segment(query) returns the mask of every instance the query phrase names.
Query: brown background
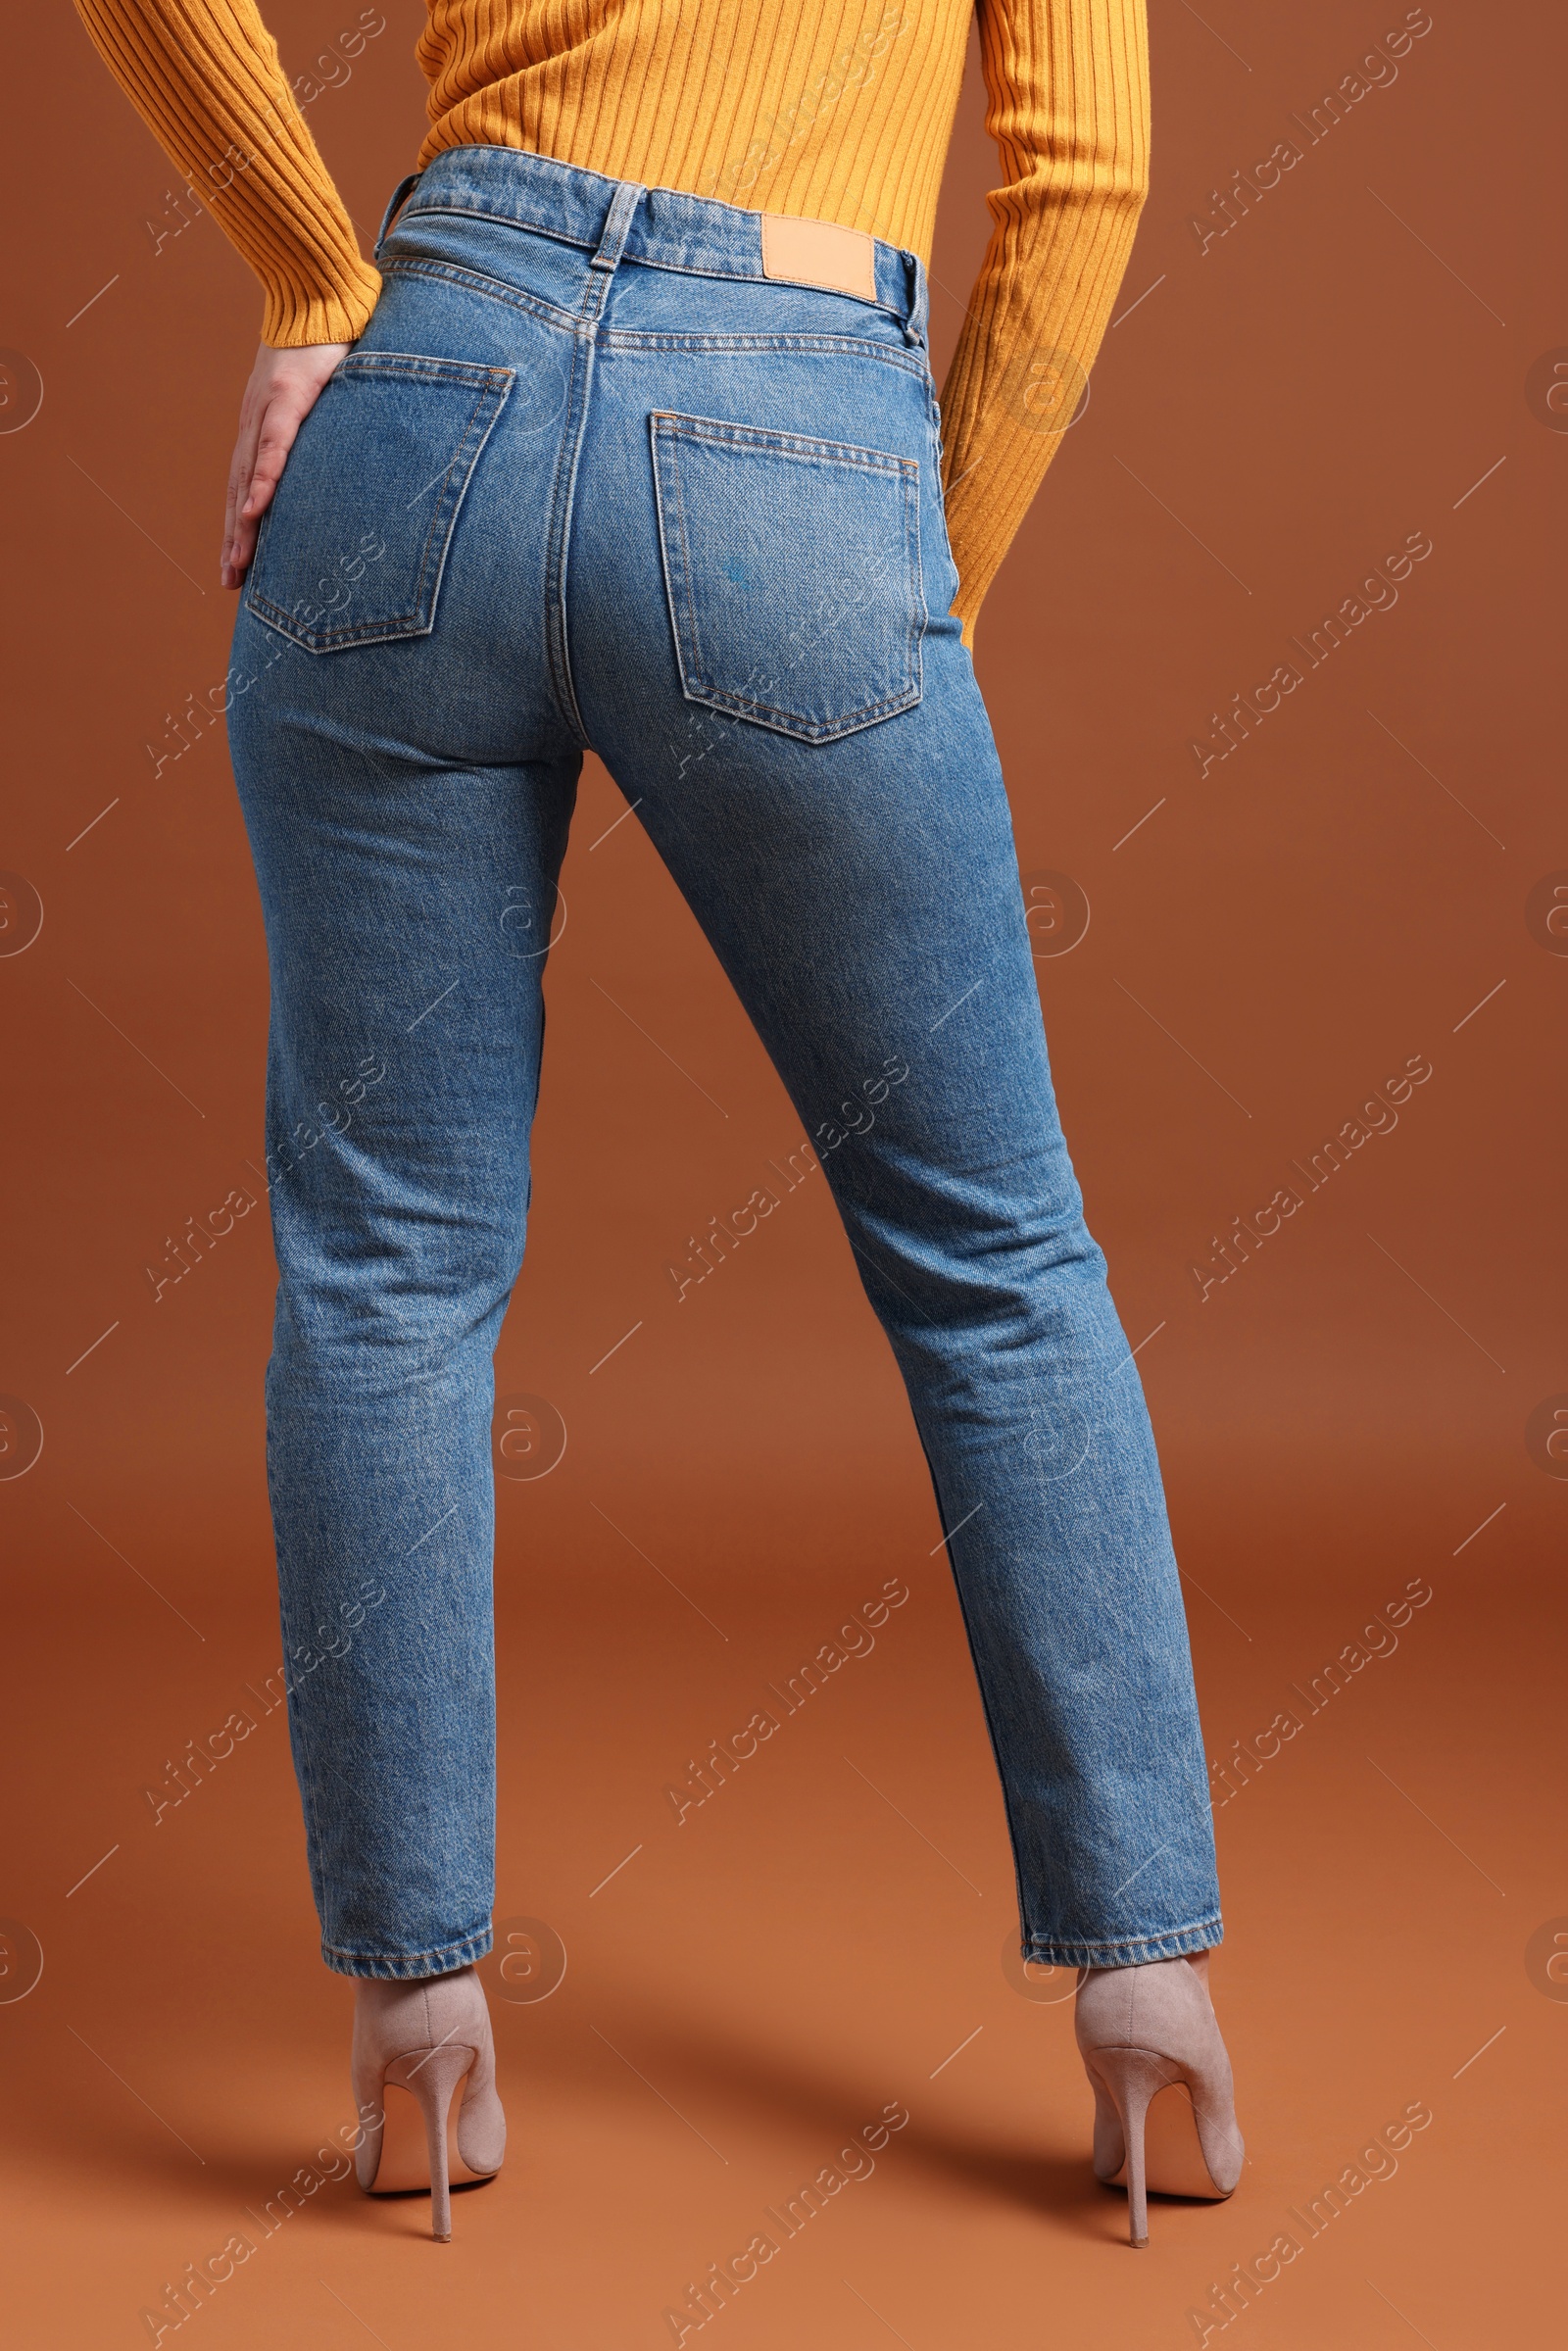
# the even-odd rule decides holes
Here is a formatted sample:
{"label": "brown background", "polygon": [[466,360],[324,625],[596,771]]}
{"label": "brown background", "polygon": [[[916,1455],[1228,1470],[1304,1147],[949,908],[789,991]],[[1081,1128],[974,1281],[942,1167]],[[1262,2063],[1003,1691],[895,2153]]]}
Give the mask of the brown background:
{"label": "brown background", "polygon": [[[1229,1937],[1214,1969],[1252,2160],[1228,2207],[1159,2206],[1148,2254],[1125,2251],[1125,2204],[1094,2187],[1069,2001],[1026,1997],[1003,1970],[1016,1916],[995,1778],[916,1441],[819,1179],[801,1187],[756,1244],[677,1307],[662,1265],[801,1137],[781,1089],[634,819],[591,762],[564,882],[529,1258],[497,1361],[501,1392],[547,1398],[569,1440],[549,1477],[501,1481],[502,1918],[543,1920],[568,1964],[548,2000],[495,2001],[514,2154],[438,2253],[422,2207],[325,2185],[202,2310],[207,2345],[650,2347],[672,2339],[662,2314],[893,2098],[910,2124],[710,2328],[732,2346],[1196,2343],[1190,2311],[1411,2102],[1434,2122],[1225,2331],[1253,2350],[1514,2341],[1549,2305],[1543,2232],[1559,2212],[1563,1995],[1544,1960],[1568,1908],[1558,1811],[1563,1471],[1526,1428],[1568,1385],[1561,1202],[1562,943],[1526,917],[1532,889],[1567,865],[1547,529],[1568,446],[1544,390],[1563,323],[1558,18],[1435,4],[1431,31],[1315,145],[1294,124],[1402,14],[1341,1],[1285,18],[1157,0],[1154,189],[1091,395],[983,612],[976,654],[1011,790],[1023,868],[1070,875],[1092,908],[1085,938],[1038,967],[1068,1136],[1148,1387],[1168,1479],[1211,1755],[1249,1740],[1414,1577],[1433,1598],[1218,1815]],[[223,677],[231,608],[215,580],[222,481],[259,297],[209,218],[154,244],[179,183],[62,7],[13,36],[3,342],[38,371],[42,409],[1,442],[10,792],[0,864],[23,879],[0,976],[7,1049],[2,1390],[39,1417],[42,1457],[1,1492],[9,1689],[2,1992],[9,2344],[129,2345],[183,2266],[214,2253],[347,2118],[348,1985],[320,1968],[278,1714],[155,1826],[143,1791],[278,1661],[260,1418],[273,1269],[260,1209],[156,1301],[146,1270],[259,1159],[266,958],[220,730],[154,769],[170,717]],[[420,133],[415,0],[386,0],[391,24],[310,117],[367,243]],[[662,1788],[892,1576],[911,1589],[879,1639],[705,1809],[676,1826]],[[1191,1264],[1413,1054],[1433,1076],[1253,1259],[1200,1302]],[[1200,778],[1191,741],[1415,532],[1433,552],[1234,755]],[[932,274],[939,372],[983,244],[994,161],[970,62]],[[1302,161],[1204,252],[1191,224],[1222,185],[1289,135]],[[269,16],[296,72],[359,11],[275,0]]]}

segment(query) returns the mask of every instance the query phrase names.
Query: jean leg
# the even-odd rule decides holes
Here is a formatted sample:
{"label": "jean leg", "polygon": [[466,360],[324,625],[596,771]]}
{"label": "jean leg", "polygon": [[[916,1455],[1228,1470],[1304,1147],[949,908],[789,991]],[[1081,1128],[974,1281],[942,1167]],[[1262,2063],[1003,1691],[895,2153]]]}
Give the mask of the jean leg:
{"label": "jean leg", "polygon": [[542,968],[577,775],[577,757],[462,762],[387,735],[386,664],[410,659],[403,646],[313,659],[241,616],[238,664],[258,681],[230,713],[234,762],[263,898],[271,976],[267,1119],[270,1200],[280,1277],[267,1388],[269,1479],[277,1549],[291,1738],[326,1964],[346,1974],[413,1978],[464,1966],[490,1948],[494,1822],[492,1355],[524,1245],[528,1153],[543,1034]]}
{"label": "jean leg", "polygon": [[665,652],[651,636],[645,668],[598,663],[598,613],[589,610],[579,645],[579,683],[598,743],[730,975],[805,1122],[843,1216],[863,1284],[896,1352],[930,1466],[1000,1770],[1014,1853],[1026,1958],[1062,1964],[1131,1964],[1207,1947],[1221,1937],[1210,1807],[1180,1589],[1146,1399],[1085,1214],[1055,1106],[1004,781],[971,666],[952,622],[928,632],[919,708],[820,746],[676,701]]}

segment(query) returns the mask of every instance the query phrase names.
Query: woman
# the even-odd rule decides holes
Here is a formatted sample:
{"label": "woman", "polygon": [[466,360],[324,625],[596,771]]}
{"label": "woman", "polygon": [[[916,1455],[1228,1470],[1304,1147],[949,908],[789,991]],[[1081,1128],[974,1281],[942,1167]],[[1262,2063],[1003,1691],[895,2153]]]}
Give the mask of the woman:
{"label": "woman", "polygon": [[1228,2066],[1205,1984],[1220,1927],[1209,1807],[1180,1593],[1146,1404],[1058,1128],[1002,775],[967,650],[980,601],[1042,475],[1103,332],[1147,185],[1147,68],[1142,0],[981,0],[981,47],[1006,181],[947,389],[946,459],[926,354],[925,257],[969,28],[967,0],[826,0],[811,19],[775,0],[429,0],[430,131],[367,265],[249,0],[77,0],[105,59],[263,280],[268,308],[230,476],[221,578],[242,594],[229,681],[230,742],[266,914],[272,988],[268,1091],[271,1215],[282,1279],[268,1381],[269,1457],[296,1761],[326,1965],[358,1979],[353,2061],[365,2188],[430,2184],[435,2234],[449,2235],[448,2180],[495,2173],[505,2136],[478,1960],[490,1948],[493,1835],[491,1356],[521,1255],[550,918],[583,749],[603,757],[709,936],[811,1133],[849,1136],[822,1163],[906,1384],[931,1469],[1003,1783],[1028,1960],[1079,1968],[1078,2038],[1096,2094],[1095,2169],[1128,2189],[1132,2242],[1146,2241],[1145,2189],[1223,2197],[1241,2171]]}

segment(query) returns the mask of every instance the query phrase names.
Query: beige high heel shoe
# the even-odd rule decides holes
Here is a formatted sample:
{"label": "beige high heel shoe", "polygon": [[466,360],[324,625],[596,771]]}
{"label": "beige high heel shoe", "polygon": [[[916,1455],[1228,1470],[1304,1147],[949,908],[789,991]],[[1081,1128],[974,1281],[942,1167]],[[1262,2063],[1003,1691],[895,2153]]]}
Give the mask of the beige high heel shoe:
{"label": "beige high heel shoe", "polygon": [[496,2088],[491,2022],[482,1984],[472,1968],[419,1980],[358,1979],[350,2069],[362,2131],[355,2154],[358,2182],[368,2194],[430,2188],[432,2236],[451,2241],[449,2184],[490,2179],[502,2167],[506,2138],[505,2117]]}
{"label": "beige high heel shoe", "polygon": [[1239,2182],[1246,2150],[1235,2119],[1232,2073],[1202,1971],[1184,1958],[1130,1967],[1088,1971],[1077,1990],[1075,2033],[1096,2097],[1094,2167],[1097,2179],[1128,2189],[1130,2242],[1136,2247],[1148,2244],[1147,2192],[1209,2199],[1226,2199]]}

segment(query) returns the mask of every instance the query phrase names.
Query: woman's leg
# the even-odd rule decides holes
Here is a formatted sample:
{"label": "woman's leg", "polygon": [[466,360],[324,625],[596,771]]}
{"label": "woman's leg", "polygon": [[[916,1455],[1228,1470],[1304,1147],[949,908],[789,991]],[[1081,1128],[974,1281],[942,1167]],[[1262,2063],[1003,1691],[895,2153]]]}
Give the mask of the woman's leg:
{"label": "woman's leg", "polygon": [[[1181,1593],[1146,1403],[1057,1120],[1003,775],[958,623],[933,618],[920,645],[923,684],[917,706],[825,740],[802,740],[789,715],[850,710],[906,608],[901,540],[872,468],[820,484],[810,466],[850,443],[921,460],[928,610],[942,613],[953,590],[918,390],[889,367],[789,372],[789,357],[769,354],[767,373],[729,353],[655,361],[633,352],[601,360],[582,470],[571,623],[577,692],[590,731],[723,962],[798,1108],[844,1219],[863,1285],[896,1351],[930,1465],[1004,1790],[1028,1959],[1106,1967],[1181,1957],[1221,1938],[1210,1810]],[[700,438],[665,466],[656,515],[646,456],[648,411],[745,419],[751,442]],[[669,633],[691,613],[687,667],[723,668],[768,723],[682,698]],[[771,429],[813,436],[767,468]],[[591,496],[601,471],[617,486],[601,510]]]}
{"label": "woman's leg", "polygon": [[[622,758],[618,775],[721,957],[798,1106],[846,1224],[862,1282],[900,1361],[932,1473],[1005,1794],[1029,1959],[1102,1966],[1180,1956],[1220,1939],[1210,1812],[1180,1590],[1145,1396],[1084,1213],[1056,1113],[1002,780],[968,666],[954,654],[928,685],[925,712],[854,737],[845,757],[790,749],[742,726],[674,791],[647,760]],[[744,818],[765,792],[766,824]]]}
{"label": "woman's leg", "polygon": [[1006,1798],[1028,1959],[1103,1966],[1178,1956],[1220,1939],[1209,1803],[1180,1591],[1145,1396],[1089,1231],[1055,1110],[1002,783],[971,687],[943,715],[970,718],[962,759],[934,770],[913,756],[902,721],[860,741],[852,777],[772,773],[766,838],[734,830],[734,772],[664,795],[643,765],[623,780],[738,988],[799,1107],[844,1219],[864,1287],[896,1351],[931,1469]]}
{"label": "woman's leg", "polygon": [[492,1354],[522,1251],[544,1017],[541,983],[581,753],[552,687],[543,590],[563,427],[540,387],[564,379],[562,327],[422,278],[388,284],[368,330],[305,420],[265,524],[237,621],[229,695],[230,746],[266,917],[271,987],[267,1120],[270,1211],[281,1276],[268,1384],[268,1445],[293,1743],[325,1962],[354,1977],[416,1979],[459,1972],[490,1948],[494,1867]]}
{"label": "woman's leg", "polygon": [[230,713],[235,764],[263,896],[272,981],[266,1125],[272,1224],[281,1276],[267,1385],[269,1477],[277,1547],[291,1733],[326,1964],[356,1977],[419,1978],[463,1968],[491,1947],[494,1814],[492,1354],[522,1249],[543,1019],[540,980],[577,771],[575,753],[532,760],[513,757],[514,730],[468,710],[461,648],[448,667],[435,645],[373,647],[314,657],[242,616],[234,667],[253,680]]}

